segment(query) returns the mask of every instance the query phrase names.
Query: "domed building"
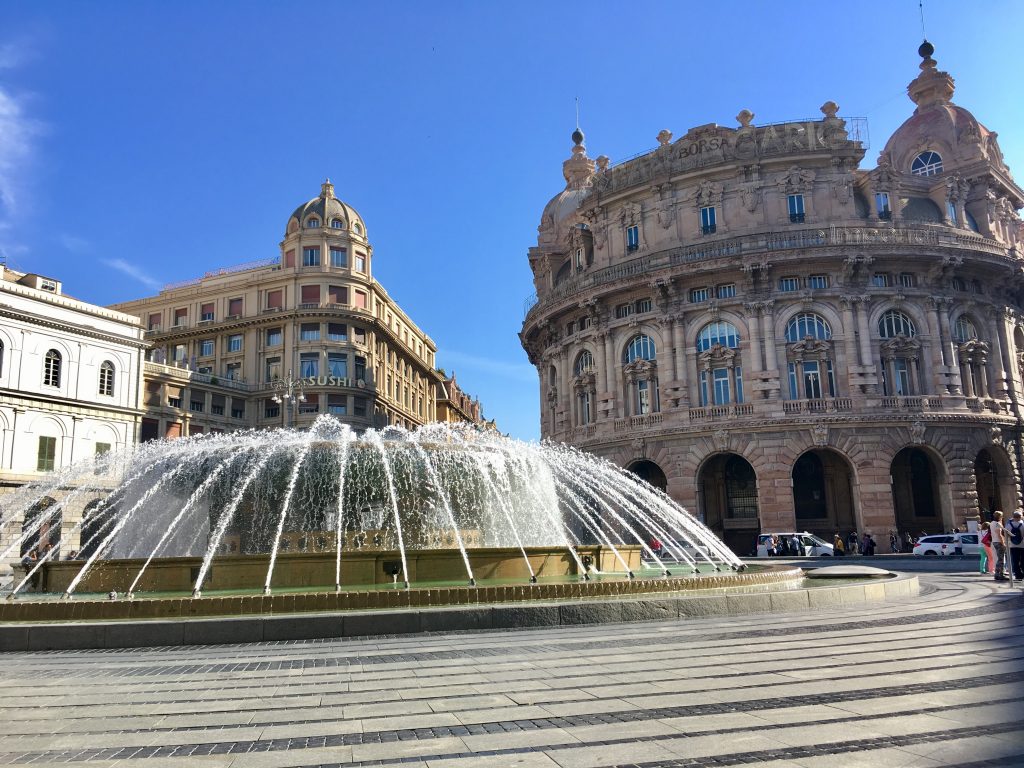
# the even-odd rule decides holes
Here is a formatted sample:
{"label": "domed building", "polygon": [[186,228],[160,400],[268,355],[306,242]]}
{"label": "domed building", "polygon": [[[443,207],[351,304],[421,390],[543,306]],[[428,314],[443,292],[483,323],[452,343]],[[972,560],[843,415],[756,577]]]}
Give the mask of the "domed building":
{"label": "domed building", "polygon": [[542,437],[566,442],[630,468],[700,516],[738,552],[748,554],[759,531],[870,532],[886,552],[890,534],[947,531],[986,510],[1013,508],[1021,504],[1021,406],[1024,351],[1024,262],[1019,251],[1024,193],[1006,168],[995,134],[953,101],[954,78],[937,68],[930,43],[922,44],[920,72],[907,89],[916,111],[888,140],[874,168],[864,168],[858,121],[841,117],[834,101],[821,106],[823,119],[759,126],[747,109],[737,114],[737,128],[702,125],[677,138],[663,129],[656,149],[614,166],[603,156],[591,161],[578,130],[564,168],[566,187],[543,210],[537,245],[528,252],[536,290],[520,338],[539,375]]}
{"label": "domed building", "polygon": [[438,399],[448,400],[442,375],[435,366],[436,346],[372,276],[373,252],[364,221],[352,207],[337,198],[329,179],[316,197],[297,208],[287,219],[278,257],[209,272],[203,277],[166,286],[158,295],[116,305],[121,311],[141,317],[150,347],[144,372],[142,439],[287,425],[305,427],[326,412],[357,429],[390,425],[412,427],[436,420]]}

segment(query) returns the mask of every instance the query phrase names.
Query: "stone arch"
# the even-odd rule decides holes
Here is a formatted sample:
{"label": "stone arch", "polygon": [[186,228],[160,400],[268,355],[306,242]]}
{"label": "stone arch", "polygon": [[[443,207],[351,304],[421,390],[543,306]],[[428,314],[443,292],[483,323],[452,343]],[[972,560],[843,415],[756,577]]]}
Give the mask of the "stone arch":
{"label": "stone arch", "polygon": [[841,338],[850,331],[843,326],[841,314],[832,306],[824,302],[817,301],[807,304],[801,303],[791,304],[776,310],[774,318],[775,330],[775,338],[784,344],[786,331],[789,323],[795,316],[804,313],[813,313],[822,316],[828,323],[831,329],[832,338]]}
{"label": "stone arch", "polygon": [[646,458],[631,461],[626,467],[627,470],[657,489],[667,493],[667,476],[663,469],[655,462]]}
{"label": "stone arch", "polygon": [[614,347],[616,355],[615,359],[618,365],[622,365],[627,350],[633,339],[640,335],[648,336],[655,342],[655,359],[657,360],[666,353],[669,347],[664,341],[660,330],[647,323],[640,323],[634,327],[620,328],[615,336]]}
{"label": "stone arch", "polygon": [[52,496],[43,496],[30,507],[25,513],[22,526],[22,533],[25,537],[21,543],[20,554],[23,557],[34,550],[40,558],[53,547],[59,546],[61,535],[61,527],[63,519],[63,514],[60,508],[54,509],[58,503]]}
{"label": "stone arch", "polygon": [[826,447],[813,447],[800,454],[792,464],[791,471],[794,516],[797,529],[810,531],[829,541],[837,531],[845,538],[849,532],[858,530],[856,504],[857,494],[856,471],[852,462],[837,450]]}
{"label": "stone arch", "polygon": [[898,302],[890,300],[885,300],[880,302],[873,308],[869,318],[869,328],[871,338],[876,341],[879,337],[878,330],[878,322],[886,312],[893,311],[899,312],[908,316],[914,324],[916,337],[929,338],[931,333],[930,327],[923,309],[908,301]]}
{"label": "stone arch", "polygon": [[730,323],[736,327],[740,334],[740,342],[749,341],[750,333],[746,316],[742,315],[735,311],[723,309],[715,313],[709,310],[705,310],[686,321],[687,333],[685,340],[686,347],[691,349],[696,347],[698,336],[705,326],[713,322],[720,321]]}
{"label": "stone arch", "polygon": [[699,466],[696,476],[698,496],[699,516],[712,531],[722,539],[725,544],[739,554],[748,554],[753,548],[755,539],[760,530],[758,474],[752,463],[739,453],[728,451],[719,451],[708,456]]}
{"label": "stone arch", "polygon": [[1007,513],[1018,507],[1018,491],[1012,459],[1004,447],[995,443],[981,446],[975,455],[973,464],[978,510],[984,521],[991,520],[991,511],[1002,510]]}
{"label": "stone arch", "polygon": [[922,444],[910,444],[897,451],[890,463],[890,471],[895,525],[901,539],[907,532],[916,537],[920,532],[935,533],[953,529],[953,514],[949,500],[949,471],[943,456],[937,449]]}
{"label": "stone arch", "polygon": [[107,524],[115,511],[113,508],[106,506],[103,499],[95,499],[85,506],[83,510],[79,537],[80,541],[80,546],[77,556],[81,559],[85,559],[92,555],[102,542],[106,534],[110,532],[110,528]]}

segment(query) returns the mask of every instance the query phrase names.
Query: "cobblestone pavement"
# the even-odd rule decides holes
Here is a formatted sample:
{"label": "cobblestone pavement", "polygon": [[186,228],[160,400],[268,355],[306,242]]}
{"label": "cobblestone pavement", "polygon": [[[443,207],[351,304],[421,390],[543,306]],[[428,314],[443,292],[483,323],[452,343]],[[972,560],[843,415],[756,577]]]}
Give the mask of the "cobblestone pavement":
{"label": "cobblestone pavement", "polygon": [[410,766],[414,768],[665,767],[751,764],[770,766],[1024,766],[1024,597],[964,568],[921,574],[922,596],[909,600],[815,612],[518,631],[157,649],[0,654],[0,764],[166,767]]}

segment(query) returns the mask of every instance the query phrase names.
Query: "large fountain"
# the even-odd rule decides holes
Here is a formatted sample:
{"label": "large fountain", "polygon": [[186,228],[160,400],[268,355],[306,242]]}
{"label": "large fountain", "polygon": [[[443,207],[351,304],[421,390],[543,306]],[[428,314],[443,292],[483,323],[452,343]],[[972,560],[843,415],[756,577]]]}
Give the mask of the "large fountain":
{"label": "large fountain", "polygon": [[744,566],[707,528],[661,492],[611,463],[560,445],[526,443],[471,428],[436,424],[409,431],[393,427],[359,434],[327,415],[308,430],[247,431],[148,443],[131,452],[100,455],[5,497],[0,529],[5,545],[0,560],[31,553],[7,589],[8,597],[110,593],[125,597],[210,595],[418,588],[514,583],[531,586],[547,582],[627,581],[722,573]]}

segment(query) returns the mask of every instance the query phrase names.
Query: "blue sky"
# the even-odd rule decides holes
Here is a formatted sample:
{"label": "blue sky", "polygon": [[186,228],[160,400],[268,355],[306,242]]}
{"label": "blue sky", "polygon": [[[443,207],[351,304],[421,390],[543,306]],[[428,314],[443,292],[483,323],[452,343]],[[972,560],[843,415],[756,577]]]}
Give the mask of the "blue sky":
{"label": "blue sky", "polygon": [[[276,255],[287,216],[330,176],[339,195],[362,214],[375,250],[375,277],[439,346],[438,362],[479,398],[503,431],[528,439],[539,436],[537,379],[518,342],[524,299],[533,292],[527,257],[544,203],[562,188],[561,163],[568,155],[577,95],[590,156],[607,153],[613,162],[653,147],[662,127],[680,136],[690,127],[711,122],[732,126],[740,108],[755,112],[755,124],[816,116],[823,101],[836,100],[841,115],[868,117],[871,142],[866,161],[873,164],[888,135],[913,111],[904,87],[916,75],[921,31],[917,0],[860,3],[768,2],[402,2],[297,4],[278,2],[79,2],[5,0],[0,7],[0,247],[13,268],[57,276],[70,294],[102,305],[151,294],[162,284],[199,275],[210,269]],[[940,66],[957,78],[956,100],[997,133],[1008,164],[1024,175],[1024,101],[1019,98],[1018,34],[1024,26],[1024,2],[992,0],[983,4],[929,0],[925,20]]]}

